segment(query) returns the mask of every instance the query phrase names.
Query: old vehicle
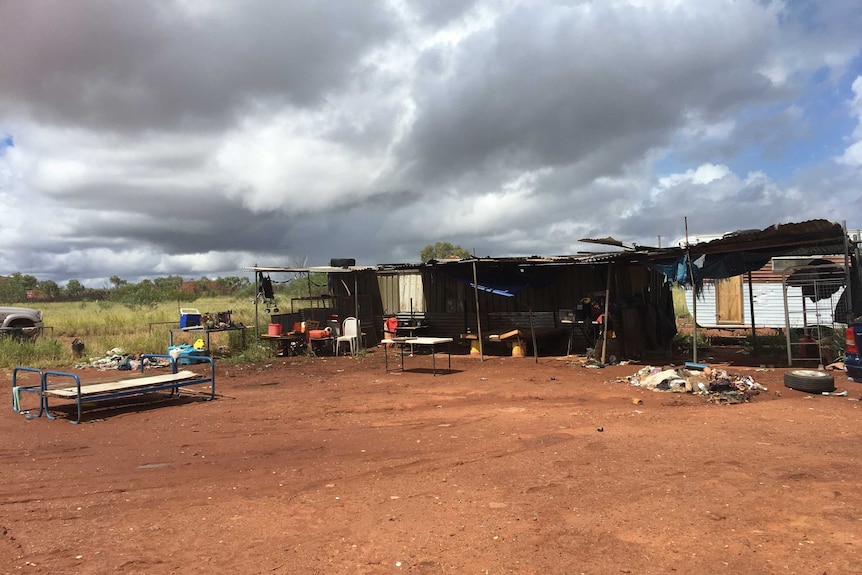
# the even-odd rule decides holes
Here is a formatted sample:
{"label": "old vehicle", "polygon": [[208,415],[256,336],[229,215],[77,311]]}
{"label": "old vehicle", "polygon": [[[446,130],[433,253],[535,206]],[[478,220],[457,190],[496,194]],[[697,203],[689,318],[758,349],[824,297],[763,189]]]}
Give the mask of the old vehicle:
{"label": "old vehicle", "polygon": [[36,337],[40,332],[43,327],[43,320],[42,311],[28,308],[0,306],[0,336],[6,335],[26,339],[31,339]]}
{"label": "old vehicle", "polygon": [[851,381],[862,382],[862,355],[860,355],[860,349],[862,349],[862,322],[858,319],[846,327],[846,336],[844,366],[848,377]]}

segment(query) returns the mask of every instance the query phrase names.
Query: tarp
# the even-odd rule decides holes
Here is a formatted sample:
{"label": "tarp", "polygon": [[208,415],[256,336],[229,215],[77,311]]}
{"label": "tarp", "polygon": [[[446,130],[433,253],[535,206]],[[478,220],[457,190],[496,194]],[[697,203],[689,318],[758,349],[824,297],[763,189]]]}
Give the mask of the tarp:
{"label": "tarp", "polygon": [[761,230],[738,231],[712,241],[692,244],[687,247],[673,250],[670,257],[651,257],[648,266],[662,273],[672,281],[681,285],[695,285],[698,292],[704,279],[724,279],[760,269],[774,257],[799,253],[841,254],[845,252],[846,233],[842,225],[824,220],[813,220],[799,223],[777,224]]}
{"label": "tarp", "polygon": [[774,252],[734,252],[721,254],[707,254],[692,260],[690,265],[686,255],[670,260],[647,263],[648,267],[655,269],[679,285],[692,285],[701,286],[704,279],[724,279],[760,269],[770,261],[773,256],[778,254]]}

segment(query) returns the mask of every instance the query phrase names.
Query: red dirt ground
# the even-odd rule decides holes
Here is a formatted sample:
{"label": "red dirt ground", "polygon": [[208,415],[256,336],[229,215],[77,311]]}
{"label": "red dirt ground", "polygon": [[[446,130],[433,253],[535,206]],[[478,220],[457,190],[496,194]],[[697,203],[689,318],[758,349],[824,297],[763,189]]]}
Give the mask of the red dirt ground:
{"label": "red dirt ground", "polygon": [[[372,350],[362,358],[280,358],[267,365],[218,366],[217,400],[208,403],[197,397],[115,406],[86,413],[83,424],[27,418],[8,409],[0,421],[0,494],[0,572],[34,574],[168,573],[485,574],[862,574],[862,387],[835,371],[837,390],[849,389],[850,397],[814,396],[785,388],[782,367],[760,367],[760,360],[732,352],[722,358],[707,350],[698,358],[736,374],[749,374],[769,389],[745,404],[714,404],[697,395],[649,391],[626,382],[644,363],[587,369],[574,359],[452,356],[453,373],[431,376],[429,355],[405,358],[406,372],[386,373],[381,350]],[[12,403],[8,371],[5,401]]]}

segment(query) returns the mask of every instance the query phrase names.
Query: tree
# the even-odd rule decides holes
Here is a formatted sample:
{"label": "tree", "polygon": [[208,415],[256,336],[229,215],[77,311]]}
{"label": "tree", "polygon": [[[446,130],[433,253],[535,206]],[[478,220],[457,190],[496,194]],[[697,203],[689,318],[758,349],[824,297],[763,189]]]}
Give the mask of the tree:
{"label": "tree", "polygon": [[229,276],[227,277],[220,277],[215,280],[215,284],[220,295],[228,295],[236,293],[247,285],[250,285],[250,281],[248,277]]}
{"label": "tree", "polygon": [[34,276],[22,274],[20,272],[16,272],[6,277],[0,276],[0,301],[8,303],[24,302],[27,298],[27,291],[37,289],[38,280]]}
{"label": "tree", "polygon": [[75,279],[70,279],[66,285],[66,291],[70,299],[75,299],[79,298],[85,293],[85,288],[79,280]]}
{"label": "tree", "polygon": [[175,291],[179,289],[183,282],[183,277],[174,275],[176,276],[160,277],[153,280],[154,285],[160,290],[169,291]]}
{"label": "tree", "polygon": [[449,259],[454,258],[461,259],[470,258],[471,254],[460,246],[454,246],[448,242],[438,242],[433,245],[427,245],[420,253],[420,258],[423,263],[433,260]]}
{"label": "tree", "polygon": [[56,300],[60,294],[61,290],[57,283],[51,280],[44,280],[37,283],[37,289],[43,293],[47,299],[52,300]]}
{"label": "tree", "polygon": [[118,276],[114,275],[109,278],[110,283],[114,286],[115,289],[128,285],[128,282]]}
{"label": "tree", "polygon": [[21,302],[25,297],[26,293],[13,278],[0,276],[0,303],[10,303]]}

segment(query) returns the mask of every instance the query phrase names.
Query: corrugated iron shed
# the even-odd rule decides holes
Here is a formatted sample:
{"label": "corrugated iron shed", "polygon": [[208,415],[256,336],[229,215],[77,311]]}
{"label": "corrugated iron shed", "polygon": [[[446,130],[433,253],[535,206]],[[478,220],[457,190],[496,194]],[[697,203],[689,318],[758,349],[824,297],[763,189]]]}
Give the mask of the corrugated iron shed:
{"label": "corrugated iron shed", "polygon": [[310,272],[339,273],[370,270],[381,271],[404,271],[419,270],[431,266],[463,265],[473,263],[494,263],[524,265],[587,265],[617,263],[643,263],[680,257],[688,251],[693,259],[702,255],[741,252],[766,252],[793,255],[798,251],[808,254],[844,254],[848,234],[841,224],[821,219],[797,223],[775,224],[761,230],[747,230],[730,233],[721,238],[688,246],[660,248],[630,245],[609,237],[594,240],[586,239],[582,241],[627,248],[619,251],[597,252],[585,252],[568,255],[542,256],[538,255],[513,257],[486,257],[407,263],[393,263],[364,266],[334,267],[330,266],[276,267],[252,266],[243,270],[268,273],[285,272],[306,273]]}
{"label": "corrugated iron shed", "polygon": [[[844,253],[847,234],[841,224],[820,219],[798,223],[776,224],[759,231],[743,231],[727,234],[722,238],[689,246],[688,249],[693,257],[706,254],[714,254],[736,252],[767,251],[791,251],[799,248],[824,250],[833,253]],[[683,251],[687,248],[676,248]]]}
{"label": "corrugated iron shed", "polygon": [[242,268],[245,271],[267,273],[347,273],[360,271],[373,270],[378,268],[375,266],[347,266],[343,267],[323,266],[289,267],[277,267],[255,266]]}

